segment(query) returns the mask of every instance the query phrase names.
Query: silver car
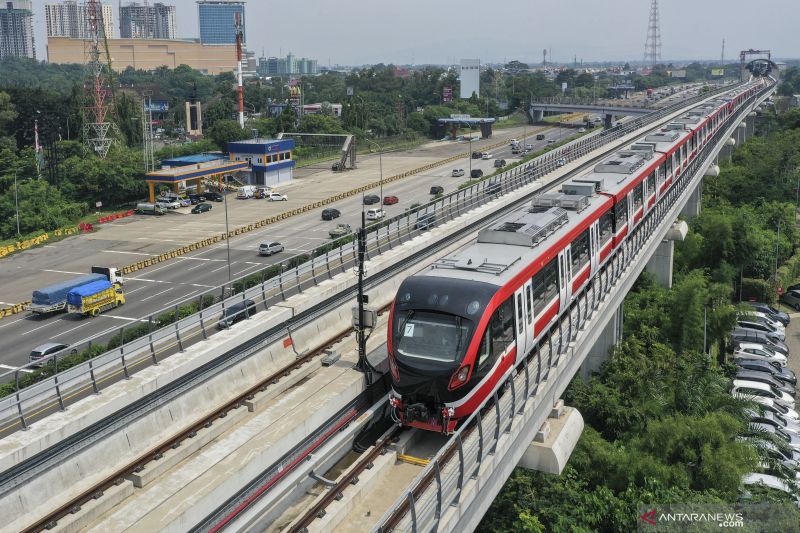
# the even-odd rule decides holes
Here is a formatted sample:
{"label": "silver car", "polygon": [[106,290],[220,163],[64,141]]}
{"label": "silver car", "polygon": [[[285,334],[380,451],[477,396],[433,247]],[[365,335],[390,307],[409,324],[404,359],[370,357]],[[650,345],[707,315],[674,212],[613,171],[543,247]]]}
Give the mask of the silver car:
{"label": "silver car", "polygon": [[800,290],[790,290],[780,296],[780,301],[786,305],[800,311]]}

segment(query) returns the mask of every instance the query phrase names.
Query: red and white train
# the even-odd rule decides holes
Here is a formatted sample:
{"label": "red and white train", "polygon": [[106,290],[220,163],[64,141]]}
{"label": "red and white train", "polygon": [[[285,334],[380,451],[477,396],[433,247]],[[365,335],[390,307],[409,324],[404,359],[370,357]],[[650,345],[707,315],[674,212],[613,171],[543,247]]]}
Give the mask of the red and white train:
{"label": "red and white train", "polygon": [[507,379],[513,367],[532,351],[545,332],[569,306],[576,293],[595,276],[616,249],[626,245],[626,238],[670,191],[674,183],[717,131],[726,126],[731,115],[764,85],[753,82],[697,106],[657,131],[646,135],[562,185],[561,191],[538,195],[530,206],[508,214],[503,220],[479,232],[478,239],[402,282],[391,308],[388,347],[392,386],[391,403],[401,424],[449,434],[482,404],[498,383]]}

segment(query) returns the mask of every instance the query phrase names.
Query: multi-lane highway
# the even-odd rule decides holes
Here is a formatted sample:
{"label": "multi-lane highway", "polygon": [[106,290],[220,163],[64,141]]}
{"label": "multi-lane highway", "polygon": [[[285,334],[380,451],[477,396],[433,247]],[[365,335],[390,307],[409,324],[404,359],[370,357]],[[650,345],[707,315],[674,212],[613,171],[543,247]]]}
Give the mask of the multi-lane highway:
{"label": "multi-lane highway", "polygon": [[[54,341],[73,344],[102,331],[133,324],[152,313],[200,295],[228,280],[227,244],[222,242],[135,272],[125,278],[126,305],[90,319],[70,313],[44,317],[22,314],[1,320],[0,327],[4,350],[0,356],[0,372],[26,364],[31,349],[45,342]],[[120,235],[129,237],[125,243],[119,242],[109,248],[101,233],[82,236],[27,252],[28,256],[6,258],[0,265],[0,299],[5,302],[28,299],[32,289],[89,271],[91,264],[111,266],[128,264],[206,236],[209,228],[218,233],[224,232],[224,204],[215,203],[212,212],[200,215],[171,213],[163,217],[133,217],[116,222]],[[321,221],[320,208],[230,239],[230,273],[233,279],[331,241],[327,232],[338,223],[348,223],[354,228],[360,225],[362,201],[359,195],[327,205],[341,211],[341,217],[332,221]],[[504,159],[510,164],[521,156],[512,154],[508,144],[492,151],[492,160],[468,159],[469,143],[449,142],[438,159],[460,152],[464,157],[448,165],[384,185],[382,194],[398,196],[399,203],[383,207],[389,217],[401,213],[414,203],[430,201],[429,188],[437,184],[449,193],[469,178],[469,168],[480,168],[487,175],[493,172],[495,159]],[[359,183],[347,173],[333,175],[328,172],[305,171],[308,175],[281,189],[290,199],[286,202],[268,202],[264,200],[236,200],[232,193],[228,198],[229,216],[237,221],[233,227],[313,202],[315,180],[327,180],[327,186],[340,191],[347,190],[379,177],[373,174]],[[522,135],[522,128],[498,132],[491,140],[471,143],[474,152],[483,146]],[[268,257],[258,256],[258,245],[266,241],[279,241],[285,246],[285,252]],[[384,171],[390,158],[405,158],[405,169],[421,166],[413,151],[384,157]],[[570,134],[556,129],[546,130],[546,140],[527,139],[538,151],[550,140]],[[361,169],[377,166],[377,155],[360,160]],[[451,177],[453,168],[465,169],[465,177]],[[189,235],[175,236],[176,230]],[[201,225],[202,231],[191,227]]]}

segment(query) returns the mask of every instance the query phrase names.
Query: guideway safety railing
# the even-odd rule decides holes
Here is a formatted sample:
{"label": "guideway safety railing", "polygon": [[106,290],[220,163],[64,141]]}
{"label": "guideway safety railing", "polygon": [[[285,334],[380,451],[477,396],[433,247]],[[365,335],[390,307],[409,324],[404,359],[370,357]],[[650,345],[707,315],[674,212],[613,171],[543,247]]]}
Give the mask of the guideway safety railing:
{"label": "guideway safety railing", "polygon": [[[420,474],[409,484],[404,493],[377,523],[373,531],[383,532],[394,531],[437,531],[443,516],[449,506],[459,504],[466,483],[477,478],[484,460],[495,453],[501,438],[531,415],[534,405],[543,400],[547,387],[543,386],[569,350],[569,344],[576,341],[579,332],[588,326],[600,304],[611,294],[628,266],[640,253],[657,228],[666,222],[665,218],[710,156],[715,147],[730,136],[731,128],[726,127],[716,132],[675,182],[664,198],[647,213],[623,244],[600,268],[597,275],[580,292],[570,306],[549,329],[545,336],[517,366],[507,382],[498,384],[494,391],[454,433]],[[740,116],[750,111],[751,104],[768,92],[768,88],[744,103],[728,124],[736,124]]]}
{"label": "guideway safety railing", "polygon": [[[106,330],[51,356],[47,367],[53,371],[48,377],[23,389],[18,386],[23,373],[32,369],[32,364],[0,374],[0,383],[16,382],[15,393],[0,399],[0,434],[15,429],[27,429],[33,418],[56,409],[64,410],[69,402],[94,394],[120,379],[129,379],[135,371],[151,364],[156,365],[167,355],[185,350],[190,343],[206,339],[212,334],[220,316],[228,307],[252,299],[259,309],[265,310],[287,298],[353,267],[357,257],[357,244],[350,238],[339,239],[341,246],[317,248],[241,277],[142,318],[132,325]],[[596,135],[586,136],[504,172],[443,196],[392,218],[370,225],[367,237],[367,257],[372,258],[416,236],[430,228],[453,219],[502,195],[533,183],[561,166],[562,160],[573,161],[600,147],[696,102],[729,90],[733,86],[728,86],[673,105]],[[119,345],[97,356],[63,371],[58,371],[59,360],[99,344],[104,345],[114,335],[121,341]],[[124,343],[126,333],[137,327],[146,328],[143,335]],[[195,304],[197,311],[187,316],[179,316],[186,304]],[[174,322],[161,326],[159,317],[174,313]],[[291,321],[286,326],[290,337],[293,325]]]}

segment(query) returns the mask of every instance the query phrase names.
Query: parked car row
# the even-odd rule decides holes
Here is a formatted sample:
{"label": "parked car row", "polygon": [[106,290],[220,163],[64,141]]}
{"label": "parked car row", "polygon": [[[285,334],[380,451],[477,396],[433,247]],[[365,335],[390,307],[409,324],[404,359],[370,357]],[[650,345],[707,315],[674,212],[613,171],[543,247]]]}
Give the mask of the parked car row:
{"label": "parked car row", "polygon": [[741,438],[765,451],[771,460],[763,465],[767,472],[747,474],[742,481],[745,486],[759,483],[781,489],[781,478],[774,475],[787,476],[800,480],[800,415],[797,411],[795,401],[797,377],[787,366],[789,350],[785,342],[785,330],[790,321],[789,315],[765,303],[749,302],[746,310],[739,313],[736,326],[731,334],[733,349],[733,359],[736,369],[732,384],[731,394],[739,398],[754,402],[758,407],[746,410],[749,436]]}

